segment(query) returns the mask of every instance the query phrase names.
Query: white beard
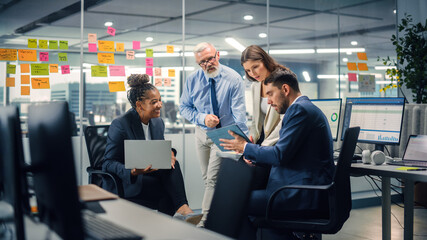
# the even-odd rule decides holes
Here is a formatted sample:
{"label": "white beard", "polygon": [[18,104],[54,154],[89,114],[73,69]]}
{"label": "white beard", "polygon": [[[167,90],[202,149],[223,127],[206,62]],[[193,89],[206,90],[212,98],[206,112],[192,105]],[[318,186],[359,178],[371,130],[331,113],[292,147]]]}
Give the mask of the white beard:
{"label": "white beard", "polygon": [[214,71],[210,73],[206,70],[203,70],[207,77],[210,78],[216,78],[214,77],[218,76],[219,72],[219,67],[215,67],[215,71]]}

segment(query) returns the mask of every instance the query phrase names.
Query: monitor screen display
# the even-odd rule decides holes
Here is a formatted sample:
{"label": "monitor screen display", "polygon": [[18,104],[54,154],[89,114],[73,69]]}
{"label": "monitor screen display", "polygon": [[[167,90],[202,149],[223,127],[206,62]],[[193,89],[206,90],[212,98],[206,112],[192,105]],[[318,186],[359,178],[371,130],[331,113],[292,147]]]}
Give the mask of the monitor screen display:
{"label": "monitor screen display", "polygon": [[312,103],[318,107],[324,114],[328,120],[330,127],[333,140],[336,141],[338,137],[339,126],[340,118],[341,106],[342,100],[340,99],[311,99]]}
{"label": "monitor screen display", "polygon": [[358,140],[360,142],[378,144],[398,145],[400,142],[401,129],[405,103],[404,98],[347,98],[346,103],[343,121],[343,125],[342,138],[343,138],[345,130],[350,127],[360,126],[360,132]]}

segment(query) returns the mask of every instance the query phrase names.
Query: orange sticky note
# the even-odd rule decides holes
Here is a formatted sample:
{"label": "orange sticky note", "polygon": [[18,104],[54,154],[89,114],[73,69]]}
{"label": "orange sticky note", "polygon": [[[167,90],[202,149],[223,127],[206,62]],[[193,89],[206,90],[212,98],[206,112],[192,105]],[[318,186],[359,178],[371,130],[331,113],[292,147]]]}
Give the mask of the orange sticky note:
{"label": "orange sticky note", "polygon": [[16,61],[17,59],[17,50],[15,49],[0,49],[0,61]]}
{"label": "orange sticky note", "polygon": [[168,69],[168,77],[175,77],[175,69]]}
{"label": "orange sticky note", "polygon": [[366,63],[358,63],[358,67],[359,71],[368,71],[368,67]]}
{"label": "orange sticky note", "polygon": [[15,78],[13,77],[7,77],[6,80],[6,87],[15,87]]}
{"label": "orange sticky note", "polygon": [[110,81],[109,84],[109,90],[110,92],[114,92],[125,91],[125,86],[123,81],[114,82]]}
{"label": "orange sticky note", "polygon": [[174,51],[174,46],[172,45],[167,45],[166,49],[167,48],[166,50],[168,50],[165,52],[169,53],[173,53]]}
{"label": "orange sticky note", "polygon": [[167,87],[171,87],[171,78],[165,78],[164,81],[164,86]]}
{"label": "orange sticky note", "polygon": [[361,60],[368,60],[367,55],[365,52],[358,52],[357,55],[358,59]]}
{"label": "orange sticky note", "polygon": [[115,52],[115,46],[114,41],[108,41],[98,40],[98,50],[100,51]]}
{"label": "orange sticky note", "polygon": [[58,64],[49,64],[49,72],[52,73],[58,73]]}
{"label": "orange sticky note", "polygon": [[116,51],[119,52],[124,52],[124,43],[116,43]]}
{"label": "orange sticky note", "polygon": [[352,62],[347,62],[347,66],[349,71],[357,71],[357,64]]}
{"label": "orange sticky note", "polygon": [[30,71],[30,69],[29,64],[22,64],[20,65],[21,73],[29,73]]}
{"label": "orange sticky note", "polygon": [[37,50],[31,50],[19,49],[18,51],[19,61],[37,61]]}
{"label": "orange sticky note", "polygon": [[26,95],[30,95],[30,86],[21,86],[21,95],[24,95],[22,96]]}
{"label": "orange sticky note", "polygon": [[33,89],[50,89],[49,78],[31,78],[31,84]]}
{"label": "orange sticky note", "polygon": [[98,63],[103,64],[115,64],[114,53],[98,53]]}
{"label": "orange sticky note", "polygon": [[163,86],[162,85],[162,79],[160,78],[155,78],[154,81],[155,79],[155,84],[153,84],[157,87]]}
{"label": "orange sticky note", "polygon": [[21,84],[30,84],[30,75],[21,75]]}

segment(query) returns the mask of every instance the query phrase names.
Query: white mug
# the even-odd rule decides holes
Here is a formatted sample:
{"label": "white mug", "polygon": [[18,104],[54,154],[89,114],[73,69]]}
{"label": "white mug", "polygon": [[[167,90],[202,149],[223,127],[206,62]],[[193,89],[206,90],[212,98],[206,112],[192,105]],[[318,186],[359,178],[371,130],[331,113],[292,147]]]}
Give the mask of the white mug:
{"label": "white mug", "polygon": [[371,159],[371,154],[370,150],[363,150],[362,153],[362,162],[365,164],[370,164],[372,160]]}

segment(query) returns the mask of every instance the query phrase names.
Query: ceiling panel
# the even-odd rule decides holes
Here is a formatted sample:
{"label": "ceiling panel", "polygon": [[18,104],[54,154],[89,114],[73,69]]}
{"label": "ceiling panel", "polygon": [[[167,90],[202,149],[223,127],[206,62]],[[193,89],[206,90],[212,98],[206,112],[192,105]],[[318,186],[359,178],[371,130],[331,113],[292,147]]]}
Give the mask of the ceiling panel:
{"label": "ceiling panel", "polygon": [[[45,26],[43,27],[37,28],[34,30],[27,33],[26,36],[34,36],[45,37],[56,38],[60,37],[63,38],[76,39],[80,39],[80,27],[73,27],[51,26]],[[98,28],[84,28],[84,38],[88,39],[87,38],[87,34],[90,33],[96,33],[98,38],[108,35],[105,31],[104,29]]]}
{"label": "ceiling panel", "polygon": [[[242,24],[234,24],[218,23],[210,21],[190,20],[186,20],[185,30],[186,34],[199,35],[209,35],[216,32],[225,31],[246,26]],[[148,27],[142,29],[145,31],[149,31],[165,33],[173,33],[182,34],[182,20],[180,19],[175,20],[153,26]]]}

